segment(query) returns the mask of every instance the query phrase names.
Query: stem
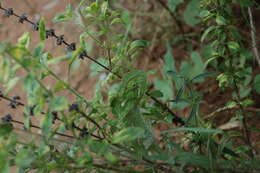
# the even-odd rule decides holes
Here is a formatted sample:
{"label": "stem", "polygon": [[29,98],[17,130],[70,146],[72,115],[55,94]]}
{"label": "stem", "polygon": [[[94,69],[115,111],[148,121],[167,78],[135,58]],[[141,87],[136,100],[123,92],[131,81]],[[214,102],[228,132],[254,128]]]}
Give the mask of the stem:
{"label": "stem", "polygon": [[[148,96],[154,101],[158,104],[173,116],[176,125],[180,124],[181,125],[185,125],[185,122],[172,111],[171,110],[167,105],[163,103],[159,100],[157,98],[153,97],[147,92],[146,93],[147,97]],[[47,68],[52,76],[54,77],[61,82],[63,82],[67,88],[68,90],[81,99],[83,99],[86,104],[88,104],[88,102],[79,94],[66,83],[60,79],[57,75]],[[98,61],[91,57],[87,55],[84,56],[89,59],[103,68],[109,72],[113,74],[119,78],[120,79],[122,79],[122,77],[118,74],[112,71],[111,69],[100,63]],[[33,26],[36,25],[36,24],[28,19],[24,20]],[[36,79],[43,88],[49,93],[48,89],[37,79]],[[71,45],[65,41],[62,42],[65,46]],[[20,16],[14,13],[13,12],[13,16],[20,18]],[[8,10],[0,6],[0,9],[4,11]],[[57,39],[59,37],[54,33],[53,37]],[[132,25],[129,25],[127,33],[128,33],[131,26]],[[126,38],[126,34],[124,39],[125,40]],[[28,71],[29,71],[27,68],[25,69]]]}
{"label": "stem", "polygon": [[177,18],[173,12],[171,10],[163,1],[164,0],[157,0],[157,2],[161,4],[162,8],[163,7],[168,11],[172,18],[174,20],[178,27],[183,37],[184,37],[185,34],[181,21],[177,19]]}
{"label": "stem", "polygon": [[234,83],[235,91],[237,96],[237,100],[236,101],[239,106],[241,113],[242,111],[243,116],[242,120],[243,128],[244,139],[246,144],[250,147],[249,153],[252,160],[254,158],[254,154],[253,149],[254,151],[250,138],[250,131],[248,129],[246,112],[242,105],[241,104],[241,99],[239,94],[239,90],[235,79],[234,78]]}
{"label": "stem", "polygon": [[102,140],[103,139],[105,139],[107,135],[106,134],[101,126],[94,120],[85,113],[81,111],[79,113],[88,120],[92,122],[93,124],[97,126],[100,131],[102,132],[103,136]]}
{"label": "stem", "polygon": [[257,61],[259,66],[260,66],[260,58],[259,53],[257,47],[256,37],[255,32],[256,32],[253,20],[252,12],[250,7],[248,7],[248,11],[250,24],[251,31],[252,47],[253,51],[255,55],[255,57]]}
{"label": "stem", "polygon": [[[11,56],[13,60],[14,58],[14,61],[18,63],[20,65],[25,69],[27,73],[30,73],[30,71],[27,67],[23,65],[24,64],[20,62],[20,60],[8,53],[10,57]],[[46,88],[42,82],[37,78],[36,77],[34,78],[41,87],[50,95],[52,95],[52,92]]]}
{"label": "stem", "polygon": [[84,97],[83,97],[72,88],[71,88],[69,84],[59,78],[59,76],[58,76],[46,66],[44,65],[43,65],[45,68],[50,74],[52,76],[58,81],[62,83],[65,87],[65,88],[71,92],[73,94],[82,100],[88,105],[89,104]]}

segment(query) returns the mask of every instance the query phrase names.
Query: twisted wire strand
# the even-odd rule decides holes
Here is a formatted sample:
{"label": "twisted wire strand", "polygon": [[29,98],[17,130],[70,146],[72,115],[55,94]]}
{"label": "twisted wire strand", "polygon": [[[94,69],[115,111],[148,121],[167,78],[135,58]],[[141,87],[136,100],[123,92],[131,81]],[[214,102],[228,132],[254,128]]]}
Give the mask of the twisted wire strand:
{"label": "twisted wire strand", "polygon": [[[13,104],[9,104],[10,107],[14,109],[19,106],[25,107],[26,105],[20,101],[19,100],[19,99],[10,98],[6,96],[5,97],[1,90],[0,93],[0,100],[1,98],[11,103]],[[104,139],[104,136],[103,138],[92,133],[87,132],[87,129],[85,128],[81,128],[77,126],[73,123],[72,128],[77,129],[75,130],[79,131],[84,135],[89,135],[96,138],[100,140]],[[9,114],[8,114],[1,118],[2,122],[12,122],[18,124],[24,125],[24,123],[13,119],[12,120],[12,116]],[[55,132],[55,134],[66,137],[75,139],[75,137],[73,136],[61,133]],[[54,115],[54,121],[56,120],[60,120],[58,121],[63,122],[62,119],[59,118],[56,111],[51,113]],[[30,124],[30,127],[37,128],[37,129],[41,129],[40,127],[36,126],[37,125]],[[31,116],[33,116],[33,111],[34,107],[30,107]],[[46,114],[46,113],[42,111],[41,114]],[[87,134],[83,134],[85,133],[87,133]],[[16,95],[15,97],[17,97]]]}
{"label": "twisted wire strand", "polygon": [[[26,15],[26,14],[19,15],[14,12],[13,8],[5,8],[1,6],[1,2],[0,4],[0,10],[4,11],[4,16],[8,17],[13,16],[14,16],[20,20],[17,20],[21,23],[24,21],[32,25],[34,30],[37,31],[39,30],[39,26],[38,28],[39,23],[37,21],[36,23],[28,19],[28,18]],[[146,95],[152,99],[155,102],[162,108],[172,115],[173,119],[172,118],[173,123],[177,125],[184,126],[185,124],[184,120],[181,118],[168,107],[167,104],[164,103],[159,100],[155,97],[154,97],[148,92],[146,92]],[[63,35],[59,36],[55,33],[54,29],[47,29],[46,31],[47,39],[48,37],[52,37],[56,38],[58,43],[61,43],[57,45],[65,44],[63,45],[67,46],[67,51],[72,51],[76,50],[76,43],[71,43],[66,42]],[[121,76],[113,71],[113,70],[99,62],[94,58],[89,56],[86,51],[87,50],[83,50],[79,55],[79,58],[82,59],[86,58],[97,64],[103,68],[107,71],[118,77],[120,79],[122,79],[122,76]],[[52,33],[51,34],[47,33],[49,32],[52,31]]]}

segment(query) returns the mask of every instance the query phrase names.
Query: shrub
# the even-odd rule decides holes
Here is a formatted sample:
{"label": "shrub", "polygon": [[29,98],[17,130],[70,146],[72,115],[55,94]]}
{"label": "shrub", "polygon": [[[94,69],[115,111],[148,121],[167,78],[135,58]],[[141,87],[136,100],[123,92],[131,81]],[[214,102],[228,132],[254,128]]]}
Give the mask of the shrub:
{"label": "shrub", "polygon": [[[9,172],[11,166],[16,166],[18,172],[64,172],[68,173],[79,172],[227,172],[259,172],[259,160],[250,136],[253,128],[249,128],[248,121],[248,108],[254,104],[253,93],[259,91],[259,74],[253,79],[252,59],[253,55],[249,49],[249,44],[243,38],[237,25],[234,8],[239,8],[242,12],[246,8],[250,10],[255,5],[253,1],[228,1],[192,0],[187,2],[170,0],[166,3],[161,0],[146,3],[157,4],[158,11],[154,10],[156,16],[164,8],[178,28],[176,40],[166,39],[168,43],[159,43],[167,46],[167,51],[164,57],[164,65],[152,82],[155,89],[151,89],[148,78],[154,71],[146,71],[135,68],[135,62],[141,62],[136,58],[142,56],[143,50],[151,46],[151,42],[141,39],[132,39],[131,34],[134,30],[132,13],[114,7],[114,1],[99,0],[90,3],[83,0],[74,9],[70,4],[64,13],[56,15],[53,21],[58,22],[76,21],[83,30],[79,38],[79,44],[66,42],[66,35],[58,35],[55,30],[47,27],[43,18],[36,22],[31,21],[29,16],[16,14],[14,9],[0,6],[5,17],[16,17],[18,22],[31,25],[34,31],[39,32],[39,43],[35,46],[30,45],[30,34],[26,31],[15,45],[5,42],[0,43],[0,77],[1,87],[0,98],[9,102],[10,109],[14,109],[15,114],[23,114],[24,120],[19,122],[12,113],[2,116],[0,127],[0,169],[2,173]],[[196,86],[201,83],[207,84],[208,78],[217,79],[220,89],[232,93],[228,103],[223,107],[219,107],[207,116],[203,116],[200,106],[203,100],[203,96]],[[89,101],[73,87],[73,80],[70,75],[85,61],[90,61],[91,74],[98,77],[93,98]],[[243,126],[242,134],[238,129],[226,131],[215,126],[212,116],[227,109],[236,109],[234,116],[230,121],[239,120]],[[175,63],[172,52],[172,44],[177,43],[188,47],[193,45],[193,41],[207,52],[206,61],[199,50],[191,48],[184,49],[190,54],[190,60],[182,61],[179,68]],[[57,46],[66,46],[66,55],[56,58],[52,53],[45,50],[47,39],[55,39]],[[185,27],[200,28],[205,30],[201,37],[202,44],[186,32]],[[68,81],[56,74],[54,67],[68,64]],[[14,87],[21,87],[26,96],[9,96]],[[24,140],[17,130],[17,125],[21,125],[24,133],[29,133],[32,137]],[[184,117],[180,111],[176,114],[173,110],[190,110],[189,116]],[[96,58],[91,56],[91,46],[95,47],[99,53]],[[244,142],[240,145],[235,145],[240,136]],[[39,119],[39,125],[32,123],[31,119]],[[55,79],[55,84],[48,83],[46,79]],[[90,38],[94,41],[93,46],[86,41]],[[178,15],[183,12],[183,21]],[[164,19],[169,19],[168,14],[164,14]],[[41,134],[35,134],[35,130],[39,130]],[[254,80],[254,91],[251,86]],[[162,130],[157,129],[162,125]]]}

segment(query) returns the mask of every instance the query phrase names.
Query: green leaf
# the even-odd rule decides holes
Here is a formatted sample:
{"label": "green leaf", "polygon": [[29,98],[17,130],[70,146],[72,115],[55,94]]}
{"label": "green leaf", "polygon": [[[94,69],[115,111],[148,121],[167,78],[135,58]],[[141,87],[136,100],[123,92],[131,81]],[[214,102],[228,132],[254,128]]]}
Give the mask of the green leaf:
{"label": "green leaf", "polygon": [[120,86],[120,90],[119,92],[123,95],[127,95],[131,93],[135,93],[136,98],[134,99],[140,98],[144,95],[147,89],[147,86],[146,73],[140,70],[136,70],[125,74],[123,80],[122,78],[122,83]]}
{"label": "green leaf", "polygon": [[184,13],[184,20],[186,23],[187,24],[193,27],[194,26],[200,22],[201,21],[199,17],[200,10],[199,5],[200,4],[200,0],[191,0],[186,7]]}
{"label": "green leaf", "polygon": [[214,16],[214,13],[212,13],[208,10],[202,10],[200,13],[200,17],[203,18],[203,21],[207,21],[209,19]]}
{"label": "green leaf", "polygon": [[238,50],[240,47],[238,43],[234,41],[229,41],[228,44],[228,46],[231,50],[238,51]]}
{"label": "green leaf", "polygon": [[31,153],[33,152],[28,149],[22,148],[22,150],[21,148],[16,156],[15,161],[15,165],[20,168],[24,168],[28,166],[32,166],[30,164],[33,162],[34,158],[33,154]]}
{"label": "green leaf", "polygon": [[129,142],[141,137],[143,137],[144,132],[145,132],[143,128],[137,127],[130,127],[126,128],[114,134],[114,136],[112,138],[112,142],[115,143]]}
{"label": "green leaf", "polygon": [[105,154],[105,158],[112,163],[115,163],[119,160],[118,159],[115,155],[110,152],[108,152]]}
{"label": "green leaf", "polygon": [[184,0],[168,0],[168,6],[172,12],[176,12],[175,11],[178,5],[179,5],[184,2],[182,1]]}
{"label": "green leaf", "polygon": [[153,91],[149,94],[153,97],[154,97],[158,98],[163,97],[163,93],[161,91],[157,90]]}
{"label": "green leaf", "polygon": [[3,136],[8,135],[12,132],[13,128],[13,125],[10,123],[1,123],[0,126],[0,137]]}
{"label": "green leaf", "polygon": [[[104,71],[104,68],[103,68],[94,62],[92,62],[90,66],[91,72],[91,76],[97,75],[101,72]],[[98,58],[97,61],[106,66],[110,65],[109,64],[108,60],[104,58]]]}
{"label": "green leaf", "polygon": [[[203,133],[212,134],[216,134],[223,133],[223,131],[218,129],[201,128],[190,128],[183,127],[179,128],[176,128],[165,131],[163,133],[179,132],[180,131],[188,131],[198,133]],[[176,134],[172,134],[169,136],[173,135],[173,136]]]}
{"label": "green leaf", "polygon": [[19,77],[14,77],[10,79],[5,85],[6,89],[5,92],[8,93],[14,88],[20,79]]}
{"label": "green leaf", "polygon": [[44,44],[42,43],[40,43],[34,50],[32,54],[33,57],[39,57],[43,52],[44,48]]}
{"label": "green leaf", "polygon": [[46,34],[45,23],[43,18],[41,18],[39,22],[39,28],[40,40],[43,41],[46,39]]}
{"label": "green leaf", "polygon": [[65,13],[61,13],[56,15],[53,20],[53,22],[61,22],[70,21],[68,20],[72,19],[73,15],[73,9],[71,5],[70,4],[66,6],[66,11]]}
{"label": "green leaf", "polygon": [[110,25],[116,24],[117,23],[121,23],[122,22],[121,18],[115,18],[111,21]]}
{"label": "green leaf", "polygon": [[250,93],[252,89],[251,87],[241,87],[239,90],[239,94],[241,98],[243,98],[247,97]]}
{"label": "green leaf", "polygon": [[3,149],[1,149],[0,156],[0,172],[3,173],[10,173],[10,172],[9,165],[10,167],[9,163],[9,160],[6,158],[8,158],[8,154],[6,153],[9,151],[3,151]]}
{"label": "green leaf", "polygon": [[213,61],[218,58],[219,58],[219,56],[215,56],[210,58],[204,63],[204,65],[203,69],[206,69],[209,63]]}
{"label": "green leaf", "polygon": [[155,79],[154,84],[156,89],[162,92],[163,94],[162,100],[163,98],[163,100],[167,100],[172,99],[174,92],[173,94],[172,83],[170,80],[160,80],[156,78]]}
{"label": "green leaf", "polygon": [[167,74],[171,76],[174,80],[182,78],[182,76],[178,73],[175,71],[167,71]]}
{"label": "green leaf", "polygon": [[172,49],[170,45],[168,44],[165,46],[167,47],[167,51],[165,55],[164,54],[164,58],[165,64],[164,62],[165,70],[168,71],[176,71],[174,58],[172,54]]}
{"label": "green leaf", "polygon": [[15,47],[11,47],[8,51],[9,54],[18,60],[24,59],[26,56],[30,56],[31,55],[29,51],[24,47],[18,46],[13,46]]}
{"label": "green leaf", "polygon": [[58,92],[62,90],[66,89],[66,84],[62,81],[58,81],[55,85],[53,89],[54,92]]}
{"label": "green leaf", "polygon": [[196,122],[197,114],[199,106],[196,104],[197,105],[193,105],[192,108],[192,109],[189,116],[186,121],[186,124],[192,123],[193,124]]}
{"label": "green leaf", "polygon": [[216,23],[219,25],[226,25],[227,23],[226,19],[222,16],[217,16],[216,19]]}
{"label": "green leaf", "polygon": [[182,163],[180,164],[187,165],[185,164],[201,167],[207,169],[211,168],[210,167],[210,161],[207,156],[199,155],[200,154],[195,154],[187,152],[183,152],[181,153],[177,153],[175,157],[177,163]]}
{"label": "green leaf", "polygon": [[49,135],[51,131],[51,127],[53,122],[53,117],[51,113],[46,113],[48,114],[44,114],[46,115],[41,119],[40,124],[42,132],[42,133],[44,136],[48,136]]}
{"label": "green leaf", "polygon": [[109,147],[109,144],[103,141],[99,141],[89,140],[88,144],[89,144],[90,151],[91,151],[97,154],[104,154],[108,151]]}
{"label": "green leaf", "polygon": [[27,32],[23,33],[23,34],[18,40],[18,45],[23,46],[21,47],[29,48],[31,37],[30,39],[30,35],[29,32]]}
{"label": "green leaf", "polygon": [[206,31],[205,30],[201,37],[201,42],[203,42],[210,32],[217,28],[216,26],[211,26],[207,28]]}
{"label": "green leaf", "polygon": [[260,93],[260,74],[256,75],[256,76],[254,80],[254,88],[259,95]]}
{"label": "green leaf", "polygon": [[181,64],[181,69],[180,71],[181,75],[188,79],[190,79],[204,72],[204,64],[200,55],[198,52],[193,51],[191,54],[190,59],[191,57],[192,63],[185,61],[184,60]]}
{"label": "green leaf", "polygon": [[199,81],[207,77],[214,76],[212,75],[217,75],[217,73],[215,72],[207,72],[200,74],[191,79],[191,82],[194,82]]}
{"label": "green leaf", "polygon": [[68,108],[68,103],[65,97],[61,96],[54,96],[51,100],[49,104],[49,109],[52,111],[60,111],[64,110]]}
{"label": "green leaf", "polygon": [[24,81],[23,86],[26,91],[27,95],[28,104],[31,105],[39,104],[38,103],[39,99],[37,98],[39,98],[38,91],[40,90],[40,86],[33,75],[34,74],[29,73],[25,78]]}
{"label": "green leaf", "polygon": [[175,99],[177,103],[179,101],[184,91],[184,86],[182,86],[178,91]]}
{"label": "green leaf", "polygon": [[149,46],[149,42],[145,40],[136,40],[131,43],[129,51],[132,51],[133,49],[140,48],[148,47]]}
{"label": "green leaf", "polygon": [[108,1],[106,1],[102,3],[101,8],[101,13],[103,16],[107,16],[106,15],[108,8]]}

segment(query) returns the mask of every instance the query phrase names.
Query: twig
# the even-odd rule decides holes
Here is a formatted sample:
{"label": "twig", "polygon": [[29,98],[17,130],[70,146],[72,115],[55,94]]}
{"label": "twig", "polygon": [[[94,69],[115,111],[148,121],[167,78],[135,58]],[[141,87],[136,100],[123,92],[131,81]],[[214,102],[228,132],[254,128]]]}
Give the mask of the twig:
{"label": "twig", "polygon": [[[0,92],[0,100],[1,98],[10,102],[13,102],[14,100],[6,96],[5,97],[1,91]],[[15,100],[15,104],[16,106],[20,106],[24,107],[27,106],[23,103],[19,101]],[[84,131],[85,130],[79,127],[74,124],[73,123],[73,128],[81,132],[82,132]],[[91,136],[96,138],[97,139],[101,140],[104,139],[94,134],[90,133],[87,133]],[[62,119],[57,116],[56,115],[54,120],[56,120],[56,119],[60,121],[61,122],[63,122]],[[24,125],[23,123],[15,120],[11,120],[15,123],[16,123]],[[59,135],[69,137],[68,135],[59,133]],[[38,127],[33,125],[30,127],[38,128]],[[41,114],[46,114],[46,113],[42,111]],[[72,136],[71,138],[76,138]]]}
{"label": "twig", "polygon": [[[213,117],[218,113],[228,110],[237,109],[241,109],[237,106],[233,107],[223,106],[225,107],[222,107],[204,116],[203,119],[208,119]],[[260,108],[248,107],[243,109],[247,110],[245,111],[254,112],[260,112]]]}
{"label": "twig", "polygon": [[248,8],[248,12],[250,23],[251,34],[252,44],[252,49],[254,53],[254,54],[260,68],[260,58],[259,53],[257,47],[256,37],[255,32],[256,32],[253,19],[252,12],[251,8],[249,6]]}
{"label": "twig", "polygon": [[158,0],[156,1],[162,5],[160,6],[163,6],[169,13],[177,25],[180,31],[184,38],[185,33],[181,22],[181,21],[177,19],[177,18],[173,12],[171,10],[164,2],[163,0]]}
{"label": "twig", "polygon": [[239,90],[236,82],[236,79],[234,79],[234,83],[235,91],[237,96],[237,100],[235,100],[237,103],[243,115],[242,122],[243,126],[243,130],[245,141],[246,144],[250,147],[249,152],[251,159],[255,158],[254,157],[254,149],[250,139],[250,131],[248,129],[247,118],[247,114],[243,106],[244,105],[241,105],[240,101],[241,99],[239,94]]}
{"label": "twig", "polygon": [[[24,15],[19,16],[19,15],[14,12],[12,8],[3,8],[0,3],[0,10],[2,10],[4,11],[6,16],[9,17],[13,15],[14,16],[18,18],[20,23],[27,22],[33,26],[34,30],[38,31],[39,29],[38,23],[35,23],[30,20]],[[55,31],[52,29],[48,29],[50,30],[46,30],[46,35],[49,37],[53,37],[57,39],[57,45],[59,45],[63,44],[67,46],[67,50],[70,51],[74,51],[76,50],[76,46],[75,43],[68,44],[70,43],[66,42],[63,35],[60,36],[56,35]],[[174,123],[178,125],[185,125],[185,122],[172,111],[171,110],[168,106],[156,98],[151,96],[147,91],[146,94],[148,96],[163,108],[169,112],[173,117]],[[84,59],[84,57],[92,61],[97,64],[103,68],[107,71],[115,75],[116,76],[120,79],[122,79],[122,77],[118,74],[108,67],[107,67],[99,62],[94,58],[89,56],[85,50],[84,50],[80,53],[79,58]],[[68,89],[74,94],[78,97],[82,99],[82,97],[69,87]]]}
{"label": "twig", "polygon": [[[55,134],[65,137],[66,137],[70,138],[75,139],[75,137],[70,135],[65,134],[57,132],[55,132]],[[22,125],[24,125],[24,123],[17,120],[11,120],[11,122]],[[38,129],[42,129],[40,127],[32,124],[30,124],[30,127]]]}

